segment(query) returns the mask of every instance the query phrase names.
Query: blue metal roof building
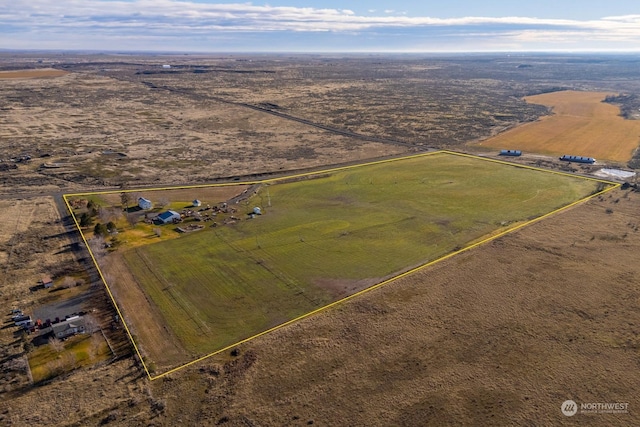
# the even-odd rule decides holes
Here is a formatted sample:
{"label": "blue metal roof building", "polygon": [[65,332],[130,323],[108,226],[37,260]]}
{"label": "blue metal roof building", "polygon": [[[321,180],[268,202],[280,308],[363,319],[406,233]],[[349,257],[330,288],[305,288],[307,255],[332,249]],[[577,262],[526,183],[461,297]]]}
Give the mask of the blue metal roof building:
{"label": "blue metal roof building", "polygon": [[501,156],[521,156],[522,152],[519,150],[508,150],[504,149],[506,150],[501,150],[500,153]]}
{"label": "blue metal roof building", "polygon": [[569,155],[564,155],[559,158],[559,160],[573,162],[592,164],[596,162],[595,158],[579,156]]}
{"label": "blue metal roof building", "polygon": [[170,223],[181,218],[179,213],[171,210],[166,211],[160,214],[156,217],[156,220],[164,224]]}

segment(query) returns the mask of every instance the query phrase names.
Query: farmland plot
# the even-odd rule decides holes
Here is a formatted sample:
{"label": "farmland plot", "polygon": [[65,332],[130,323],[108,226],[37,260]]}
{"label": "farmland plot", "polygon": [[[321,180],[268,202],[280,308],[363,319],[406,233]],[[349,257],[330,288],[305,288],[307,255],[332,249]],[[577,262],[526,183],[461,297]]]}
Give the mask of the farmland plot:
{"label": "farmland plot", "polygon": [[[372,286],[464,248],[470,243],[525,223],[597,192],[605,186],[602,182],[441,152],[433,154],[337,169],[286,180],[265,182],[257,193],[237,206],[237,220],[182,236],[128,249],[104,258],[102,269],[117,278],[108,284],[114,291],[125,317],[138,319],[132,323],[139,349],[158,367],[164,369],[213,353],[349,297]],[[129,273],[117,275],[110,261],[122,257],[117,265]],[[248,217],[254,207],[260,207],[262,215]],[[129,288],[142,289],[136,298],[131,296]]]}
{"label": "farmland plot", "polygon": [[519,126],[481,143],[484,146],[506,149],[515,149],[554,155],[571,154],[618,162],[626,162],[630,160],[634,151],[640,144],[640,121],[626,120],[620,116],[620,109],[616,106],[602,102],[608,94],[603,92],[586,92],[564,91],[526,97],[527,102],[544,105],[553,108],[553,115],[543,117],[538,121]]}

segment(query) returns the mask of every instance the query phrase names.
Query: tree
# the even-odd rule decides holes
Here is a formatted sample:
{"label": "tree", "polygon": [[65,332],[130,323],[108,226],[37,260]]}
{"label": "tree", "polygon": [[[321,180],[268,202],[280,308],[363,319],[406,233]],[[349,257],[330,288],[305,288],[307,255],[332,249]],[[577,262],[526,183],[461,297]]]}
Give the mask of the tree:
{"label": "tree", "polygon": [[127,192],[122,192],[120,196],[122,205],[124,210],[128,210],[129,204],[131,200],[131,195]]}
{"label": "tree", "polygon": [[138,204],[138,200],[142,197],[141,193],[137,192],[134,192],[130,194],[130,201],[134,203],[136,205]]}
{"label": "tree", "polygon": [[100,330],[100,326],[98,320],[91,314],[87,314],[83,316],[83,317],[85,324],[85,329],[88,334],[92,334],[97,331]]}
{"label": "tree", "polygon": [[168,205],[169,205],[170,202],[168,198],[167,197],[163,197],[159,199],[157,205],[158,207],[163,208]]}
{"label": "tree", "polygon": [[58,339],[54,337],[51,337],[48,341],[49,344],[52,349],[53,350],[57,353],[63,352],[64,348],[64,343]]}
{"label": "tree", "polygon": [[99,235],[95,235],[92,239],[87,240],[90,249],[95,258],[99,262],[107,255],[107,251],[105,239]]}
{"label": "tree", "polygon": [[112,207],[101,207],[98,212],[98,217],[102,223],[106,223],[119,220],[118,219],[122,214],[120,209]]}
{"label": "tree", "polygon": [[106,224],[107,231],[108,230],[110,232],[116,231],[117,228],[115,223],[111,221]]}
{"label": "tree", "polygon": [[89,355],[91,359],[91,360],[95,360],[100,354],[101,350],[103,346],[104,340],[101,334],[96,334],[91,337],[91,339],[89,347]]}
{"label": "tree", "polygon": [[139,219],[139,216],[135,214],[131,213],[127,213],[126,216],[127,221],[132,228],[134,228]]}
{"label": "tree", "polygon": [[87,209],[90,216],[95,216],[98,214],[99,208],[99,207],[93,200],[89,200],[87,204]]}
{"label": "tree", "polygon": [[91,225],[92,225],[93,221],[92,217],[86,212],[85,212],[81,214],[80,218],[80,222],[79,222],[81,227],[87,227]]}
{"label": "tree", "polygon": [[99,223],[97,223],[94,228],[94,235],[105,236],[108,234],[108,228],[105,224]]}
{"label": "tree", "polygon": [[69,288],[70,288],[76,285],[76,281],[73,277],[69,276],[65,276],[63,280],[62,281],[62,287],[66,289]]}

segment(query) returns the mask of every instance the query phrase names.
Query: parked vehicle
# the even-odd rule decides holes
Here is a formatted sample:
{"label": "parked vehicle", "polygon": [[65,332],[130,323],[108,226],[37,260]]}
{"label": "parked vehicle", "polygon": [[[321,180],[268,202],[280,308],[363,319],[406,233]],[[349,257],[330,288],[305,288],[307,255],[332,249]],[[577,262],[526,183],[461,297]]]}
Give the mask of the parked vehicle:
{"label": "parked vehicle", "polygon": [[17,321],[15,321],[15,325],[18,326],[22,327],[27,326],[31,324],[31,318],[32,317],[28,316],[27,317]]}

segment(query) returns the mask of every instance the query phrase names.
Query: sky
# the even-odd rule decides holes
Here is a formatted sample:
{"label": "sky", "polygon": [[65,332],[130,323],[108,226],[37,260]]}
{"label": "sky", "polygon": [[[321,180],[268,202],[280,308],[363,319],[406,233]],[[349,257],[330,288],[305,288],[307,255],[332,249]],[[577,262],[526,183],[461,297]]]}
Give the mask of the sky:
{"label": "sky", "polygon": [[636,0],[538,0],[534,1],[460,0],[271,0],[267,2],[241,2],[206,0],[8,0],[0,2],[0,49],[21,49],[176,52],[269,52],[314,53],[352,52],[371,53],[479,52],[640,52],[640,3]]}

